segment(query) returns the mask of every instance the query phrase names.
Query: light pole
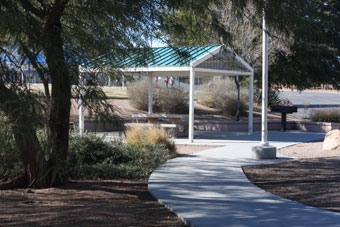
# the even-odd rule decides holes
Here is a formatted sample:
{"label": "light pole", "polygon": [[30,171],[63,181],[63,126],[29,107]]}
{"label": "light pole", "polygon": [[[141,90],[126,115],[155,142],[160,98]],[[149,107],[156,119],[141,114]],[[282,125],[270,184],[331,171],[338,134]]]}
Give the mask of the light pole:
{"label": "light pole", "polygon": [[268,131],[267,124],[267,117],[268,95],[268,35],[266,21],[265,10],[263,10],[263,42],[262,46],[263,48],[262,55],[263,53],[262,72],[262,113],[261,136],[261,141],[260,145],[252,148],[252,157],[255,159],[272,159],[276,158],[276,147],[270,146],[267,140]]}

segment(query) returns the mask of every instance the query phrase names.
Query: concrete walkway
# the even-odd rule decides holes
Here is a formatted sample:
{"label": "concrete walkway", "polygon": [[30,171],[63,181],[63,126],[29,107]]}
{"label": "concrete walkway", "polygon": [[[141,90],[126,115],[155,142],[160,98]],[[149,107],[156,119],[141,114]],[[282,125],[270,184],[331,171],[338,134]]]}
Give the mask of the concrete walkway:
{"label": "concrete walkway", "polygon": [[[154,171],[149,180],[149,190],[157,199],[178,214],[178,216],[188,223],[194,226],[278,226],[319,226],[340,226],[340,213],[330,212],[291,201],[282,198],[266,192],[250,183],[241,168],[242,166],[268,163],[273,161],[256,161],[251,159],[251,147],[258,145],[260,138],[260,133],[256,132],[250,137],[244,134],[216,132],[199,133],[195,136],[200,139],[195,140],[195,144],[225,145],[220,147],[201,152],[194,155],[189,155],[174,159],[167,162]],[[323,139],[324,134],[320,133],[286,132],[270,132],[269,137],[270,143],[278,148],[302,142]],[[289,160],[283,157],[273,162]],[[186,140],[177,140],[178,143],[184,144]]]}

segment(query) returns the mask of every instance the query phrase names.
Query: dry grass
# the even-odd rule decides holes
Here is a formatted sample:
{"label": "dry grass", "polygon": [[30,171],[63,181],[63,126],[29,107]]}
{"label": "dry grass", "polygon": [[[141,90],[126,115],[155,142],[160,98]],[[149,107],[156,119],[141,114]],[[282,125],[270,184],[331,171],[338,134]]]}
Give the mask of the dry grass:
{"label": "dry grass", "polygon": [[[158,83],[153,83],[153,111],[156,112],[162,113],[183,114],[188,113],[188,106],[187,102],[188,98],[188,94],[183,89],[175,87],[168,87],[168,88],[160,86]],[[149,85],[148,81],[138,81],[129,85],[127,92],[131,105],[136,108],[140,110],[147,111],[148,109],[148,97]]]}
{"label": "dry grass", "polygon": [[131,127],[127,129],[126,136],[126,141],[128,144],[137,145],[154,145],[163,144],[171,151],[175,152],[176,148],[175,144],[169,137],[165,130],[155,126],[149,127],[145,127],[139,126],[141,127]]}
{"label": "dry grass", "polygon": [[321,122],[335,122],[340,123],[340,109],[337,109],[333,108],[335,109],[317,110],[313,110],[311,113],[311,117],[312,121]]}
{"label": "dry grass", "polygon": [[[233,80],[229,79],[221,79],[217,80],[211,81],[206,84],[204,84],[198,92],[198,97],[201,104],[211,108],[215,108],[221,112],[230,116],[234,116],[237,111],[237,91],[236,86]],[[248,108],[248,103],[249,97],[247,89],[241,88],[240,90],[240,94],[241,114],[244,114]]]}

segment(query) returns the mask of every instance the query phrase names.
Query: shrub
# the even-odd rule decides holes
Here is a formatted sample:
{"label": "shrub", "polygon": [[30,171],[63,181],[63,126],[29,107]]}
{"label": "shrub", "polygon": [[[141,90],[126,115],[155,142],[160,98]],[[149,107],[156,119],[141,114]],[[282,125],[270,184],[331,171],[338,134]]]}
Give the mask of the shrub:
{"label": "shrub", "polygon": [[126,143],[133,145],[141,146],[150,145],[157,145],[161,144],[165,145],[167,149],[168,149],[172,152],[176,152],[176,147],[173,141],[171,141],[165,130],[162,129],[158,127],[132,127],[127,130],[126,135]]}
{"label": "shrub", "polygon": [[[221,112],[228,115],[232,116],[236,115],[237,111],[237,90],[235,82],[231,79],[219,80],[214,80],[202,85],[198,92],[198,96],[199,102],[203,105],[213,108],[215,108]],[[246,113],[248,107],[248,103],[249,97],[247,89],[241,87],[240,91],[240,95],[241,115]]]}
{"label": "shrub", "polygon": [[130,160],[128,156],[124,156],[123,152],[120,150],[115,148],[113,144],[105,141],[103,138],[98,137],[93,134],[87,133],[84,134],[72,133],[70,137],[69,151],[68,158],[69,163],[73,165],[81,165],[86,164],[90,165],[98,163],[107,162],[109,157],[109,161],[115,164],[126,162]]}
{"label": "shrub", "polygon": [[12,178],[16,176],[23,171],[23,166],[20,153],[16,147],[14,137],[11,130],[10,126],[6,120],[3,116],[0,116],[0,179],[6,180]]}
{"label": "shrub", "polygon": [[[145,81],[140,81],[132,83],[128,86],[127,93],[128,97],[131,105],[137,109],[147,111],[148,109],[148,94],[149,84]],[[153,107],[155,110],[155,102],[153,99]],[[155,83],[154,86],[154,90],[155,90],[157,86]]]}
{"label": "shrub", "polygon": [[311,113],[311,119],[312,121],[321,122],[335,122],[340,123],[340,110],[338,109],[330,109],[326,110],[313,110]]}
{"label": "shrub", "polygon": [[160,164],[169,159],[174,157],[174,153],[169,151],[164,144],[152,145],[125,144],[121,142],[109,142],[92,134],[85,133],[81,135],[77,134],[72,134],[70,138],[70,146],[68,160],[70,179],[102,179],[125,178],[142,178],[146,177]]}
{"label": "shrub", "polygon": [[182,89],[175,87],[170,87],[168,88],[162,87],[158,89],[157,89],[155,94],[156,104],[159,106],[160,112],[164,113],[183,114],[187,114],[189,110],[187,102],[186,94],[183,89]]}
{"label": "shrub", "polygon": [[[289,103],[291,102],[287,99],[281,99],[280,95],[280,91],[279,91],[275,89],[268,89],[268,106],[275,105],[279,105],[287,103]],[[262,103],[262,90],[258,89],[256,89],[254,93],[254,101],[259,105],[263,104]]]}
{"label": "shrub", "polygon": [[[168,87],[168,88],[160,86],[156,83],[153,83],[153,112],[170,113],[181,114],[188,113],[188,108],[186,94],[184,90],[176,87]],[[148,81],[138,81],[129,85],[127,92],[131,105],[140,110],[148,111],[148,94],[149,86]]]}

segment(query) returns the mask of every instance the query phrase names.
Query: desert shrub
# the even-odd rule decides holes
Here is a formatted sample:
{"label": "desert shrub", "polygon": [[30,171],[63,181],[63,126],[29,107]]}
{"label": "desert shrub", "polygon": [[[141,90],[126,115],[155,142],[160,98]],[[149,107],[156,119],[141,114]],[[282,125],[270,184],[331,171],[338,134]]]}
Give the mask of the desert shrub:
{"label": "desert shrub", "polygon": [[140,146],[151,145],[156,145],[163,144],[170,151],[175,153],[176,149],[174,142],[172,141],[164,130],[158,127],[132,127],[127,129],[126,136],[126,143],[128,144]]}
{"label": "desert shrub", "polygon": [[155,94],[156,106],[158,106],[160,112],[164,113],[183,114],[187,114],[189,110],[187,102],[186,94],[183,89],[182,89],[175,87],[160,87],[156,90]]}
{"label": "desert shrub", "polygon": [[134,144],[125,144],[121,142],[108,142],[94,135],[85,133],[81,135],[77,134],[72,134],[70,138],[70,146],[68,158],[69,174],[71,179],[103,179],[126,178],[142,178],[146,177],[159,165],[174,156],[173,152],[169,151],[164,144],[154,145],[147,145],[141,146]]}
{"label": "desert shrub", "polygon": [[[149,83],[148,85],[147,81],[138,81],[133,83],[132,83],[128,86],[127,93],[129,100],[130,104],[137,109],[147,111],[148,109],[148,95]],[[158,84],[154,84],[154,90],[156,89],[157,85]],[[154,103],[155,104],[153,99],[153,105],[155,109]]]}
{"label": "desert shrub", "polygon": [[23,171],[23,166],[21,161],[21,157],[20,153],[16,147],[14,137],[11,130],[10,126],[4,117],[0,115],[0,181],[2,177],[5,180],[12,178],[16,176]]}
{"label": "desert shrub", "polygon": [[315,110],[311,111],[311,119],[312,121],[321,122],[335,122],[340,123],[340,109],[329,109],[327,110]]}
{"label": "desert shrub", "polygon": [[[154,83],[153,88],[153,112],[169,113],[173,113],[178,114],[188,113],[188,108],[186,94],[184,90],[176,87],[168,87],[168,88],[160,86],[158,83]],[[140,110],[148,111],[148,92],[149,86],[148,81],[138,81],[133,83],[128,86],[127,94],[131,105]]]}
{"label": "desert shrub", "polygon": [[[201,104],[209,107],[214,108],[225,114],[232,116],[236,115],[237,111],[237,89],[235,83],[232,79],[223,79],[219,80],[214,80],[202,85],[198,92],[197,91],[199,101]],[[240,115],[245,114],[248,107],[248,101],[249,99],[248,90],[244,88],[240,88],[240,102],[241,110]]]}

